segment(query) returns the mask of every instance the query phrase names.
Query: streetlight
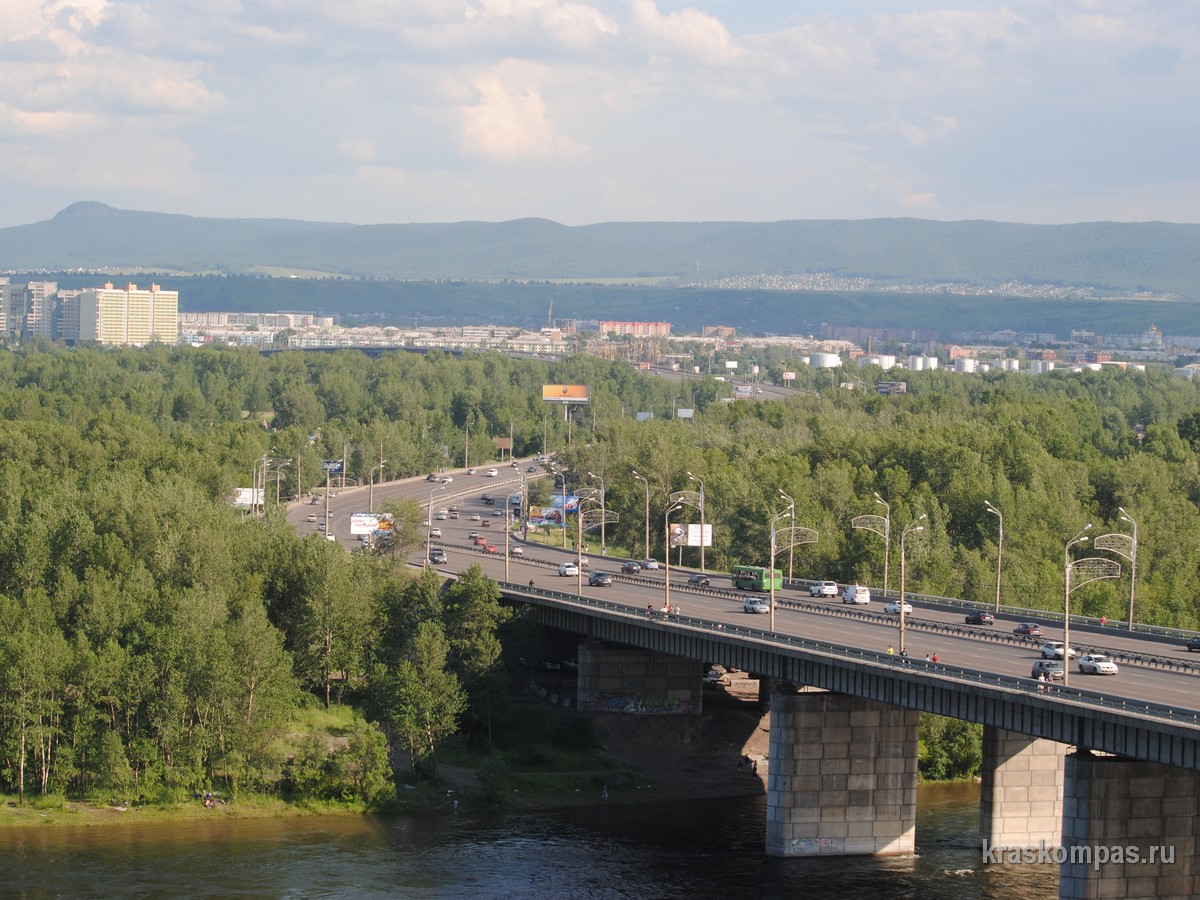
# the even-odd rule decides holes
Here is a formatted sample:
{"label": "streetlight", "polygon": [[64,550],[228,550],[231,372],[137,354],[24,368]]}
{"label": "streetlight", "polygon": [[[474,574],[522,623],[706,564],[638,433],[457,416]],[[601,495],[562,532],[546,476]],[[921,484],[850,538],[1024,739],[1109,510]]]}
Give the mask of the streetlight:
{"label": "streetlight", "polygon": [[[274,459],[276,479],[276,504],[278,505],[280,501],[282,468],[289,466],[292,462],[292,459]],[[264,468],[264,479],[266,472]]]}
{"label": "streetlight", "polygon": [[700,565],[701,573],[705,573],[705,485],[703,480],[689,471],[686,474],[690,480],[696,481],[700,486],[699,495],[700,499],[699,506],[701,531],[700,542]]}
{"label": "streetlight", "polygon": [[[669,517],[672,512],[682,508],[684,504],[680,503],[676,503],[665,510],[664,517],[665,566],[664,575],[665,573],[664,591],[664,611],[669,614],[671,610],[669,599],[670,579],[670,540]],[[648,552],[646,557],[649,558]]]}
{"label": "streetlight", "polygon": [[1130,597],[1127,630],[1132,632],[1134,620],[1134,600],[1136,577],[1136,564],[1138,540],[1138,524],[1127,512],[1123,507],[1118,507],[1122,519],[1131,524],[1133,529],[1131,549],[1129,556],[1131,567],[1131,580]]}
{"label": "streetlight", "polygon": [[[782,489],[778,489],[779,495],[789,503],[789,510],[793,524],[795,521],[795,503],[794,498],[785,493]],[[793,577],[794,545],[789,545],[789,567],[788,580],[792,581]]]}
{"label": "streetlight", "polygon": [[882,498],[878,492],[874,492],[874,497],[877,503],[885,507],[885,526],[884,530],[885,544],[885,560],[883,586],[883,591],[884,599],[886,600],[888,592],[889,560],[890,546],[890,504]]}
{"label": "streetlight", "polygon": [[989,501],[985,501],[985,507],[988,512],[997,516],[999,521],[999,527],[997,561],[996,578],[995,611],[998,615],[1000,611],[1001,599],[1001,568],[1004,533],[1003,522],[1003,514]]}
{"label": "streetlight", "polygon": [[649,512],[649,481],[635,470],[633,470],[632,474],[634,478],[643,482],[645,489],[645,553],[644,560],[650,559],[649,548],[649,525],[650,521]]}
{"label": "streetlight", "polygon": [[777,541],[777,535],[776,522],[782,518],[791,518],[792,510],[785,510],[770,519],[770,557],[768,575],[770,586],[769,598],[770,618],[770,631],[775,632],[775,594],[776,590],[775,567],[775,560]]}
{"label": "streetlight", "polygon": [[605,510],[605,483],[603,477],[591,472],[587,472],[588,476],[600,482],[601,525],[601,552],[602,556],[606,555]]}
{"label": "streetlight", "polygon": [[369,475],[369,493],[368,512],[373,512],[373,499],[374,477],[376,471],[379,471],[382,480],[382,471],[387,461],[382,459],[379,464],[371,468]]}
{"label": "streetlight", "polygon": [[1067,542],[1064,549],[1064,649],[1063,653],[1064,673],[1064,687],[1069,683],[1070,657],[1070,622],[1069,599],[1071,591],[1071,562],[1069,551],[1073,545],[1086,542],[1088,538],[1086,533],[1092,529],[1092,524],[1088,523],[1074,538]]}
{"label": "streetlight", "polygon": [[434,493],[445,489],[444,485],[431,488],[427,510],[426,524],[427,530],[425,561],[425,568],[428,569],[430,564],[431,525],[433,518],[432,504]]}
{"label": "streetlight", "polygon": [[509,574],[510,558],[511,510],[513,505],[511,501],[514,496],[523,498],[524,482],[524,478],[522,478],[522,489],[509,493],[505,499],[505,541],[504,550],[505,560],[504,564],[505,568],[505,582],[510,581]]}
{"label": "streetlight", "polygon": [[923,514],[902,530],[900,549],[901,558],[900,600],[899,613],[899,651],[902,656],[906,656],[905,629],[906,622],[905,615],[905,544],[908,534],[922,532],[925,528],[917,523],[927,518],[927,514]]}

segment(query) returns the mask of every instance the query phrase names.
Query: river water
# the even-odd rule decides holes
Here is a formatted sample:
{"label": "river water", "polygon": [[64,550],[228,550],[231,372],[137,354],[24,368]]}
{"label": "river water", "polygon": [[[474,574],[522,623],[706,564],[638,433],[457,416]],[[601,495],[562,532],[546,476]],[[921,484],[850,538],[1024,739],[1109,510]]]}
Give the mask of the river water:
{"label": "river water", "polygon": [[0,831],[0,896],[23,898],[97,897],[448,898],[688,898],[692,900],[787,897],[976,898],[1023,900],[1057,896],[1058,873],[1054,866],[982,866],[980,856],[977,785],[921,787],[915,858],[767,859],[763,854],[766,803],[762,797],[629,805],[613,802],[538,813],[475,813],[464,800],[458,811],[424,817],[317,817],[262,820],[226,819],[71,828],[13,828]]}

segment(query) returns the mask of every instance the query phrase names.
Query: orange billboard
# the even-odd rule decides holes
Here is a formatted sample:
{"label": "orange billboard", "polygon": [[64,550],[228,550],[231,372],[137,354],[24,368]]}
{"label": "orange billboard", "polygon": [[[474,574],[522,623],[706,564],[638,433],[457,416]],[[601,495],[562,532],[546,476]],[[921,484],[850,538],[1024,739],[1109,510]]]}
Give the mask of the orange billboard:
{"label": "orange billboard", "polygon": [[562,385],[552,384],[543,386],[542,398],[544,402],[565,403],[589,403],[590,393],[588,386],[576,385]]}

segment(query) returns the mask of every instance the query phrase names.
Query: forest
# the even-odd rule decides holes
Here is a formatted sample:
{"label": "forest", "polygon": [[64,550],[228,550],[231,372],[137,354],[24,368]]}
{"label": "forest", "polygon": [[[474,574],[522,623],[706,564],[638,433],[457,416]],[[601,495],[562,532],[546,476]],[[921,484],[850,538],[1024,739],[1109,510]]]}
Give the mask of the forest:
{"label": "forest", "polygon": [[[553,362],[484,355],[261,354],[246,349],[68,349],[33,343],[0,359],[0,789],[17,795],[128,796],[165,801],[204,789],[383,803],[394,788],[388,760],[406,754],[418,773],[435,773],[437,748],[452,737],[487,742],[504,700],[507,656],[499,635],[514,613],[501,603],[498,587],[473,567],[449,583],[404,565],[416,528],[394,556],[377,556],[298,536],[286,523],[270,489],[263,517],[232,508],[232,498],[264,457],[278,459],[281,496],[299,496],[322,485],[322,460],[346,457],[349,477],[364,480],[382,457],[384,480],[497,457],[492,438],[513,436],[517,456],[554,451],[571,488],[604,482],[607,506],[621,517],[606,535],[610,552],[641,552],[646,496],[652,522],[662,522],[669,494],[704,482],[707,521],[715,526],[707,568],[766,562],[770,520],[794,500],[796,524],[816,529],[820,539],[796,552],[796,575],[880,583],[885,542],[849,522],[888,503],[894,535],[924,514],[924,531],[907,545],[910,590],[987,601],[995,591],[997,523],[986,502],[1005,514],[1003,600],[1031,607],[1061,609],[1064,543],[1090,522],[1098,533],[1129,529],[1119,510],[1138,523],[1137,620],[1194,629],[1198,623],[1200,397],[1195,386],[1164,371],[959,375],[938,371],[907,374],[908,395],[886,397],[816,382],[817,373],[800,371],[799,392],[784,402],[721,402],[719,384],[706,377],[681,383],[647,377],[627,365],[581,356]],[[1082,587],[1072,598],[1074,611],[1123,619],[1131,590],[1126,569],[1121,579]],[[332,746],[304,730],[306,713],[342,704],[363,713]],[[543,383],[589,385],[592,403],[565,416],[540,400]],[[795,362],[782,354],[764,358],[764,377],[775,379]],[[651,555],[663,556],[663,532],[651,528]],[[421,512],[399,503],[396,512],[414,526]],[[696,409],[692,420],[673,416],[682,405]]]}

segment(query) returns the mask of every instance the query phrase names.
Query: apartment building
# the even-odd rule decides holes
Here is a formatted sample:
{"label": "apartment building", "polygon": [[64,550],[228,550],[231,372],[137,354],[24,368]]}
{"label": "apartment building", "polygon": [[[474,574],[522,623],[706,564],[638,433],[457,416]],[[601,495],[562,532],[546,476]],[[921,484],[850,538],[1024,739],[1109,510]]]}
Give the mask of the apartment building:
{"label": "apartment building", "polygon": [[175,344],[179,339],[178,291],[164,291],[156,284],[152,284],[149,289],[140,289],[133,283],[122,289],[116,288],[109,282],[104,287],[82,291],[78,299],[78,334],[73,337],[80,341],[93,341],[101,344],[127,346],[143,346],[152,342]]}

